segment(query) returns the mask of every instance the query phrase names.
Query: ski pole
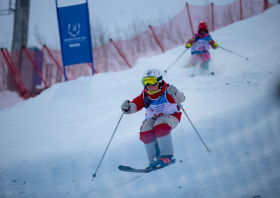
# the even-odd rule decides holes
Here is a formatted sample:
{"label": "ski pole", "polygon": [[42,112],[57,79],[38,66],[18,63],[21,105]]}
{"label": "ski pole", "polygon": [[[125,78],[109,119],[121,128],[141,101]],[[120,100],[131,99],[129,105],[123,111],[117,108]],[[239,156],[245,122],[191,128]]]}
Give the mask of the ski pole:
{"label": "ski pole", "polygon": [[96,174],[103,159],[108,148],[115,133],[120,122],[123,116],[124,112],[125,111],[123,111],[121,116],[115,129],[107,146],[104,153],[98,166],[94,174],[93,175],[92,181],[95,176],[96,178]]}
{"label": "ski pole", "polygon": [[173,95],[172,95],[176,102],[181,108],[191,124],[197,134],[202,142],[206,148],[209,153],[210,151],[199,134],[195,127],[188,116],[183,107],[180,103],[174,93]]}
{"label": "ski pole", "polygon": [[233,52],[222,47],[218,46],[220,48],[232,53],[246,59],[247,60],[249,59],[247,58]]}
{"label": "ski pole", "polygon": [[179,59],[188,49],[189,48],[185,49],[181,55],[165,70],[165,73],[167,73],[167,72]]}

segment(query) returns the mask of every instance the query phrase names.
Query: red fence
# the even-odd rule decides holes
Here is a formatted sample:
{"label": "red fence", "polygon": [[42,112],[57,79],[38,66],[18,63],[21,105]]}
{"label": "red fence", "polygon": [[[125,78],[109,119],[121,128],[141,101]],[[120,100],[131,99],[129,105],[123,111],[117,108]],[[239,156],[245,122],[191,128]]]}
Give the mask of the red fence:
{"label": "red fence", "polygon": [[[182,11],[169,21],[159,26],[149,26],[145,32],[133,38],[125,40],[115,41],[111,39],[107,44],[93,49],[94,63],[94,67],[95,73],[102,73],[112,71],[117,71],[129,69],[135,65],[137,60],[142,57],[153,56],[164,52],[178,46],[185,44],[188,39],[190,39],[197,29],[197,24],[201,21],[207,21],[209,25],[209,30],[214,31],[240,20],[246,19],[263,12],[267,9],[273,6],[267,0],[261,1],[256,1],[240,0],[227,5],[221,6],[212,4],[207,6],[199,6],[186,4]],[[35,96],[43,90],[57,83],[64,81],[61,52],[44,46],[43,50],[35,51],[24,48],[20,51],[12,52],[2,49],[0,54],[0,102],[1,100],[0,110],[12,105],[5,105],[6,97],[1,97],[2,92],[17,91],[22,99],[27,99],[31,96]],[[66,72],[68,79],[72,80],[82,76],[90,76],[92,73],[90,64],[80,64],[66,67]],[[10,104],[12,99],[8,99]],[[18,102],[20,100],[14,99]]]}

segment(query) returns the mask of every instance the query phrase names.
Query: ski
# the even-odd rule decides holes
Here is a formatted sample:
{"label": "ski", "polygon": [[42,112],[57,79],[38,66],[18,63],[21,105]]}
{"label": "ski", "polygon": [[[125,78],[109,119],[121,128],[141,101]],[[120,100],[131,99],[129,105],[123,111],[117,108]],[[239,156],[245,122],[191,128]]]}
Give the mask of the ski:
{"label": "ski", "polygon": [[[212,72],[208,74],[207,75],[207,76],[216,75],[214,74],[216,73]],[[192,74],[188,77],[195,77],[197,75],[194,74]],[[201,74],[202,76],[204,75],[202,74]]]}
{"label": "ski", "polygon": [[118,165],[118,169],[122,171],[128,172],[143,173],[149,173],[149,172],[157,170],[158,169],[135,169],[131,167],[127,166],[120,165],[119,167]]}
{"label": "ski", "polygon": [[197,66],[193,66],[188,64],[180,67],[184,68],[195,68]]}
{"label": "ski", "polygon": [[[118,168],[119,170],[127,172],[143,173],[147,173],[161,169],[162,168],[156,168],[152,169],[154,168],[142,169],[135,169],[129,166],[127,166],[119,165]],[[174,158],[172,160],[174,164],[176,161],[176,159]]]}

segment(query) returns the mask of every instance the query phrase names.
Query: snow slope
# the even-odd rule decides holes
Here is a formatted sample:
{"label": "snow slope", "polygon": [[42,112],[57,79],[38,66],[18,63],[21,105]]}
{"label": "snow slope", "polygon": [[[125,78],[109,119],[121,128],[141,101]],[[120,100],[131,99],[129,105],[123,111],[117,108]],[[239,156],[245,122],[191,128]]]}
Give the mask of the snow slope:
{"label": "snow slope", "polygon": [[[0,112],[0,158],[0,197],[137,197],[191,197],[195,198],[252,197],[257,196],[275,198],[280,197],[280,123],[279,90],[280,62],[279,51],[280,41],[277,33],[280,32],[280,27],[276,25],[280,16],[280,6],[276,5],[262,14],[228,26],[212,33],[212,37],[221,46],[248,58],[247,60],[219,48],[211,51],[210,71],[216,75],[203,75],[189,76],[195,71],[181,67],[190,59],[190,52],[186,53],[167,73],[163,73],[184,50],[184,45],[157,56],[140,59],[134,68],[126,71],[105,73],[89,77],[81,77],[74,81],[56,84],[36,97],[19,103]],[[177,162],[169,167],[147,174],[140,174],[121,172],[116,167],[121,164],[141,168],[146,167],[148,163],[143,144],[139,139],[139,128],[144,118],[144,110],[132,115],[124,115],[95,178],[92,181],[92,175],[96,170],[121,115],[120,106],[125,99],[131,100],[142,92],[141,79],[144,71],[149,68],[157,68],[161,70],[166,81],[184,92],[186,100],[182,105],[196,128],[210,150],[208,153],[184,114],[179,125],[172,133],[175,155]]]}

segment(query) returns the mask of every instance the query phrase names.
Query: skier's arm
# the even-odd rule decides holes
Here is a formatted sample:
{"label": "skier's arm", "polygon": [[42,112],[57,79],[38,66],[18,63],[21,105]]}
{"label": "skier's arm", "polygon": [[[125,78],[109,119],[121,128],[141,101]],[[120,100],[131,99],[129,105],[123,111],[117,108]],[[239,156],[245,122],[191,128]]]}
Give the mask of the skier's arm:
{"label": "skier's arm", "polygon": [[209,42],[212,48],[215,49],[219,46],[218,43],[215,42],[209,34],[210,40],[209,38]]}
{"label": "skier's arm", "polygon": [[143,97],[143,93],[140,94],[140,95],[135,98],[130,102],[129,100],[124,101],[122,105],[121,106],[122,112],[123,110],[125,114],[129,114],[136,113],[136,112],[141,110],[144,106],[145,108],[145,103]]}
{"label": "skier's arm", "polygon": [[176,95],[176,96],[179,102],[180,103],[181,103],[185,101],[185,97],[183,92],[180,92],[178,89]]}
{"label": "skier's arm", "polygon": [[[168,91],[168,95],[169,93],[172,97],[172,99],[174,99],[176,101],[173,97],[174,96],[176,97],[179,103],[181,103],[185,101],[185,97],[182,91],[181,93],[176,87],[172,85],[168,85],[167,89],[166,90]],[[173,101],[168,101],[171,102]]]}
{"label": "skier's arm", "polygon": [[189,48],[193,45],[194,41],[194,36],[193,38],[189,40],[186,44],[186,48]]}
{"label": "skier's arm", "polygon": [[121,106],[122,111],[126,114],[131,114],[137,112],[137,109],[136,104],[132,103],[131,104],[129,100],[126,100],[126,102],[125,100]]}
{"label": "skier's arm", "polygon": [[137,107],[135,103],[130,103],[131,106],[129,114],[136,113],[137,111]]}
{"label": "skier's arm", "polygon": [[143,93],[140,94],[140,95],[133,99],[130,103],[133,109],[132,108],[132,113],[133,113],[140,111],[144,106],[145,108],[145,103],[143,97]]}

